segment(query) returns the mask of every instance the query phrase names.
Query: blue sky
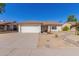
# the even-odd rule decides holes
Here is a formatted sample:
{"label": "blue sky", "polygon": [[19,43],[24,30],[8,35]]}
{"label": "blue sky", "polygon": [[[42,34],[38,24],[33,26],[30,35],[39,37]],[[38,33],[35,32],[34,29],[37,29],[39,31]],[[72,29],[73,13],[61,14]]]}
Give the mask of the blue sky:
{"label": "blue sky", "polygon": [[48,3],[50,4],[46,3],[42,3],[44,4],[40,3],[34,4],[35,3],[30,4],[32,3],[24,3],[26,4],[21,3],[17,4],[19,3],[13,3],[9,4],[7,3],[5,8],[5,12],[2,14],[0,14],[0,19],[3,20],[8,20],[13,21],[14,20],[18,22],[29,21],[50,21],[65,22],[66,21],[68,16],[70,15],[74,15],[78,18],[76,19],[79,19],[79,4],[74,4],[68,3],[70,4],[66,4],[62,3],[64,4],[60,3],[61,4],[57,3],[50,3],[52,4]]}

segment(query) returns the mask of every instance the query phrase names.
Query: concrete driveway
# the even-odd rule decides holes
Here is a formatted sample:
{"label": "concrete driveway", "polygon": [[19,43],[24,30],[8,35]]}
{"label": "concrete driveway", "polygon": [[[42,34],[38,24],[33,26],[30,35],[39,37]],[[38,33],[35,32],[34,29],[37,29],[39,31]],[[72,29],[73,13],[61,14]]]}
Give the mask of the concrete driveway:
{"label": "concrete driveway", "polygon": [[[38,41],[39,37],[39,34],[34,33],[36,34],[30,33],[31,34],[27,33],[29,34],[23,33],[7,33],[5,34],[0,34],[0,56],[3,55],[1,56],[14,55],[29,55],[29,54],[31,50],[29,49],[36,48],[37,48]],[[13,53],[14,53],[14,54],[13,55]]]}
{"label": "concrete driveway", "polygon": [[38,41],[39,37],[39,34],[34,33],[36,34],[32,34],[18,33],[9,33],[7,34],[0,34],[0,48],[36,48],[37,46]]}

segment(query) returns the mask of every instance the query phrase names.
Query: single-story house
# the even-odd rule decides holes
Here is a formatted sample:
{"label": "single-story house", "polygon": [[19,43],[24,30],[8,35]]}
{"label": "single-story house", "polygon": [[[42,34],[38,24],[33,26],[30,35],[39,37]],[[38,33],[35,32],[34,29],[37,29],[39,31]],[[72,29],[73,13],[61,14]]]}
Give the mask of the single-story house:
{"label": "single-story house", "polygon": [[76,28],[76,22],[67,22],[63,24],[62,27],[63,29],[65,26],[69,27],[69,31],[75,32],[76,31],[75,26]]}
{"label": "single-story house", "polygon": [[0,31],[17,31],[18,29],[18,24],[15,22],[0,22]]}
{"label": "single-story house", "polygon": [[40,33],[47,32],[60,31],[62,30],[62,24],[57,22],[22,22],[24,23],[19,23],[18,26],[18,31],[24,33]]}

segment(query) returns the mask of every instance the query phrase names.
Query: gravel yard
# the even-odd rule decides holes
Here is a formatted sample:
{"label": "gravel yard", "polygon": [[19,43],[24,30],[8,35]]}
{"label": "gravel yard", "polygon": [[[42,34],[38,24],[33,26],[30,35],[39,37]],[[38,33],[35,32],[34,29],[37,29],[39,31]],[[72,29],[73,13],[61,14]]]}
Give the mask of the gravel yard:
{"label": "gravel yard", "polygon": [[[53,34],[42,34],[40,36],[39,44],[38,45],[39,48],[62,48],[62,47],[66,47],[67,49],[68,47],[78,47],[73,44],[64,40],[64,39],[69,40],[66,37],[69,37],[68,35],[70,35],[69,33],[53,33]],[[57,38],[55,34],[57,34],[58,37]],[[70,37],[70,39],[74,39]],[[67,34],[67,35],[64,35]],[[65,37],[65,36],[67,36]],[[78,39],[78,38],[77,38]]]}

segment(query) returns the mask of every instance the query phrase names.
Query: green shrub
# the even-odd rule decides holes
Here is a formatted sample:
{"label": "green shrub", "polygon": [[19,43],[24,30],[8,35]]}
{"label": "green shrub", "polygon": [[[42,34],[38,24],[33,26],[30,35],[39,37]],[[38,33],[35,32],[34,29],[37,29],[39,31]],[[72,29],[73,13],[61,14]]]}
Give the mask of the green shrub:
{"label": "green shrub", "polygon": [[71,29],[67,26],[66,25],[63,29],[63,31],[69,31]]}

